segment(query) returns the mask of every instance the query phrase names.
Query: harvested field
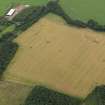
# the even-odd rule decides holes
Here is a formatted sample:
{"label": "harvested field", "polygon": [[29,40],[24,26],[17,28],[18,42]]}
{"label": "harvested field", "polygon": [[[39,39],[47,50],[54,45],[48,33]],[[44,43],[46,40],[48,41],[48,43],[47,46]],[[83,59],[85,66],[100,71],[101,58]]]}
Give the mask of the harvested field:
{"label": "harvested field", "polygon": [[91,30],[72,27],[69,27],[65,25],[62,25],[53,21],[49,21],[49,20],[44,18],[35,24],[29,29],[17,38],[16,41],[20,46],[20,47],[16,55],[9,66],[8,66],[7,70],[4,74],[4,80],[14,80],[30,84],[36,83],[37,84],[43,84],[57,90],[62,91],[69,94],[84,97],[86,97],[96,85],[105,84],[105,37],[105,33],[97,33]]}
{"label": "harvested field", "polygon": [[31,86],[23,85],[15,83],[10,82],[0,81],[0,105],[23,105],[24,102],[27,97],[30,93],[32,89],[32,87]]}

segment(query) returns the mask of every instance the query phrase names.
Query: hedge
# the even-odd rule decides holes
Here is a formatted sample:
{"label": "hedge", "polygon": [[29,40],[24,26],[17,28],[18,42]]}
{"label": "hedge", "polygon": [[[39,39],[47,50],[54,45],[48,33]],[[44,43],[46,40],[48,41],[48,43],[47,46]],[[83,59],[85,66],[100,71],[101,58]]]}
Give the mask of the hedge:
{"label": "hedge", "polygon": [[0,43],[0,74],[1,76],[6,69],[9,63],[14,56],[17,50],[18,46],[17,44],[9,41],[5,42]]}
{"label": "hedge", "polygon": [[29,95],[26,100],[24,105],[80,105],[81,101],[80,99],[66,95],[53,90],[47,88],[42,86],[38,86],[34,87],[34,88]]}

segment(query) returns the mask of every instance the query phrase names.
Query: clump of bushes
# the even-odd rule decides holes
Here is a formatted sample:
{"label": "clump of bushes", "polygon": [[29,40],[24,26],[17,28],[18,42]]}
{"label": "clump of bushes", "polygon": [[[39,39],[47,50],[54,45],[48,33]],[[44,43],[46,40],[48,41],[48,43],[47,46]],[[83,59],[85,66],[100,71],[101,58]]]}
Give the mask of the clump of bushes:
{"label": "clump of bushes", "polygon": [[9,25],[10,24],[7,19],[6,19],[3,17],[1,17],[0,20],[0,25]]}
{"label": "clump of bushes", "polygon": [[87,27],[88,27],[94,30],[104,32],[105,30],[105,26],[101,25],[100,25],[95,21],[91,19],[87,22]]}
{"label": "clump of bushes", "polygon": [[97,27],[98,23],[97,22],[91,19],[87,22],[87,26],[91,28],[95,27],[93,28],[95,28],[96,25]]}
{"label": "clump of bushes", "polygon": [[0,42],[4,42],[11,41],[18,35],[14,32],[8,32],[4,34],[3,34],[1,39],[0,37]]}
{"label": "clump of bushes", "polygon": [[80,99],[72,97],[69,96],[58,92],[52,90],[41,86],[36,86],[31,92],[27,98],[24,105],[80,105],[81,101]]}
{"label": "clump of bushes", "polygon": [[0,32],[1,32],[6,29],[6,28],[12,24],[12,23],[8,21],[8,20],[3,17],[0,17]]}

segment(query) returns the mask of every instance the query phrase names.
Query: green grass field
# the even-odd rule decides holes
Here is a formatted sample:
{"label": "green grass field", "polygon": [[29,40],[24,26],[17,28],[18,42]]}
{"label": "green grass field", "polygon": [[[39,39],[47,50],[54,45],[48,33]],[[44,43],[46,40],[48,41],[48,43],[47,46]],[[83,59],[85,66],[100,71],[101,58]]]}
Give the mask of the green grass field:
{"label": "green grass field", "polygon": [[[105,24],[105,18],[104,20],[105,14],[105,7],[104,9],[105,0],[60,0],[60,3],[66,12],[71,16],[76,19],[81,19],[79,20],[87,21],[89,19],[93,19],[97,21],[101,24]],[[19,3],[28,4],[37,5],[41,4],[45,4],[50,0],[6,0],[8,1],[4,0],[5,1],[1,0],[0,1],[0,15],[2,15],[7,8],[13,3]]]}
{"label": "green grass field", "polygon": [[83,21],[87,21],[89,19],[93,19],[97,21],[101,24],[105,24],[105,18],[104,20],[105,16],[105,7],[104,9],[105,5],[104,7],[105,3],[105,0],[59,0],[61,1],[60,3],[66,12],[71,16],[76,19],[79,19]]}

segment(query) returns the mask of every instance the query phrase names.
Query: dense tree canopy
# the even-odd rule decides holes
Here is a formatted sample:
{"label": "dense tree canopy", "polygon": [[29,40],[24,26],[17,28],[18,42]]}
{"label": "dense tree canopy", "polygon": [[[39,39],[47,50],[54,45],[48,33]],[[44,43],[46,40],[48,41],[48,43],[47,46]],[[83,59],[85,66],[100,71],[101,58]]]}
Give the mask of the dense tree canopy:
{"label": "dense tree canopy", "polygon": [[80,105],[81,101],[80,99],[69,96],[55,91],[41,86],[36,86],[31,92],[27,98],[24,105]]}

